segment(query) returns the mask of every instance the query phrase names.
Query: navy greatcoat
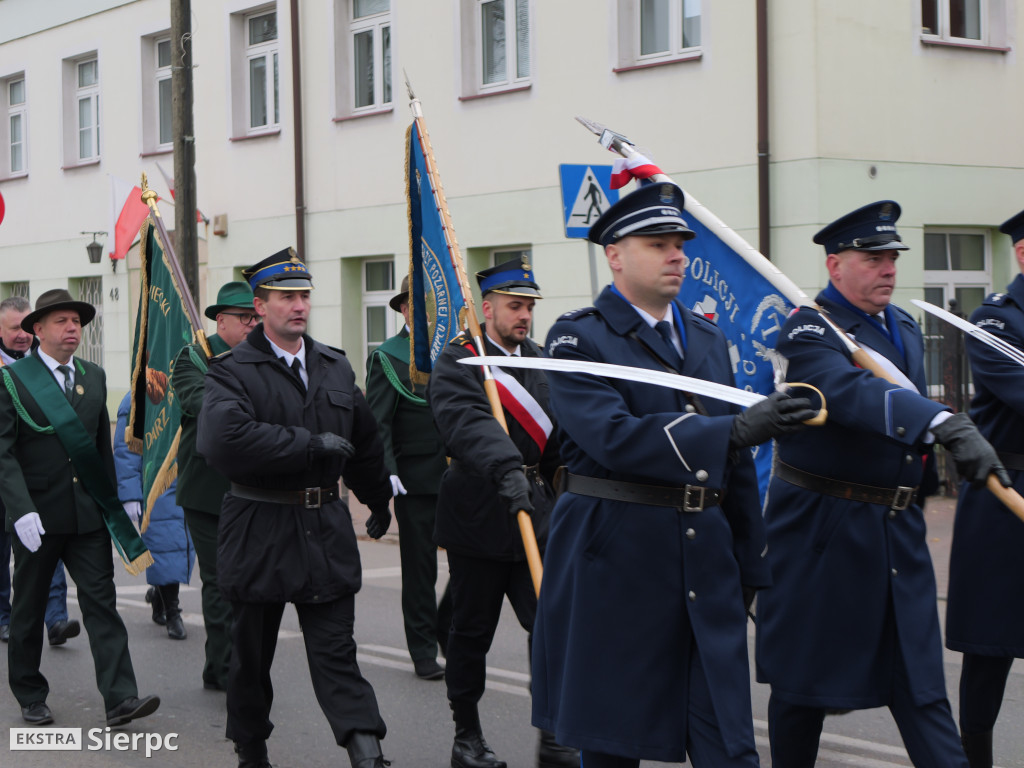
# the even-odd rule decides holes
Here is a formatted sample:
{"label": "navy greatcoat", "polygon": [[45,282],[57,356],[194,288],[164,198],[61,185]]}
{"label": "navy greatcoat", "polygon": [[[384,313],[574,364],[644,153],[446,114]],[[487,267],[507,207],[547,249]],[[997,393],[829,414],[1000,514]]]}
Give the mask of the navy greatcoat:
{"label": "navy greatcoat", "polygon": [[[946,623],[946,643],[950,649],[983,656],[1024,657],[1024,616],[1019,609],[1024,603],[1024,570],[1019,563],[1024,547],[1024,525],[986,489],[976,489],[964,483],[957,508],[951,556]],[[967,345],[976,393],[969,414],[983,434],[1000,453],[1024,454],[1024,368],[990,346],[969,339]],[[1024,276],[1018,275],[1004,293],[990,295],[971,316],[970,321],[1024,351]],[[1018,492],[1024,492],[1024,471],[1008,470]]]}
{"label": "navy greatcoat", "polygon": [[[652,385],[586,375],[550,374],[551,401],[563,435],[563,455],[570,473],[661,486],[699,485],[728,490],[722,505],[695,512],[564,493],[553,511],[533,648],[533,724],[555,732],[559,743],[594,751],[671,763],[686,759],[689,664],[697,648],[726,750],[732,755],[754,750],[744,605],[740,586],[763,587],[771,582],[763,553],[765,540],[752,455],[747,450],[730,457],[729,438],[737,407],[708,397],[702,400],[709,416],[686,412],[687,400],[681,392]],[[627,302],[606,287],[593,308],[565,314],[549,331],[546,352],[554,358],[608,362],[663,371],[663,367],[631,333],[656,350],[663,340]],[[686,345],[682,374],[730,385],[734,383],[726,341],[719,328],[676,302],[685,329]]]}
{"label": "navy greatcoat", "polygon": [[[946,699],[934,577],[921,507],[916,502],[899,512],[886,505],[847,500],[806,490],[772,476],[765,512],[773,586],[758,597],[757,642],[758,681],[771,683],[773,695],[792,704],[823,708],[861,709],[889,705],[898,661],[901,656],[913,700],[918,706]],[[924,440],[932,419],[945,407],[926,398],[921,331],[909,314],[893,306],[892,316],[906,352],[906,360],[876,323],[827,298],[823,292],[815,299],[857,342],[880,353],[900,371],[916,391],[887,382],[854,365],[841,340],[814,309],[803,308],[791,315],[779,334],[777,350],[789,360],[788,380],[813,384],[825,394],[828,411],[827,425],[783,436],[776,442],[776,458],[798,469],[827,478],[883,488],[921,487],[918,497],[934,489],[934,472]]]}

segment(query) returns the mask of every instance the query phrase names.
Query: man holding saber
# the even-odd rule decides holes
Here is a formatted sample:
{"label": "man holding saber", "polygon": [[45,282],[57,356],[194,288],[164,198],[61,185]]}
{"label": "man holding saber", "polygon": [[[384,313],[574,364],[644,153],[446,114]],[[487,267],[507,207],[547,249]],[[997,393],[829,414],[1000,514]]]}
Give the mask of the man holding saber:
{"label": "man holding saber", "polygon": [[[533,723],[554,731],[559,742],[581,748],[585,768],[635,768],[641,759],[676,763],[689,758],[695,766],[758,766],[751,716],[745,613],[756,590],[770,584],[753,458],[748,448],[795,428],[814,415],[807,400],[776,393],[741,412],[738,406],[634,381],[561,373],[549,377],[552,401],[563,438],[563,453],[569,472],[553,514],[533,652]],[[554,359],[611,362],[733,385],[732,365],[724,335],[714,324],[687,309],[676,299],[687,267],[682,243],[695,236],[682,216],[684,195],[674,183],[658,181],[622,198],[590,228],[589,239],[603,246],[614,278],[592,307],[565,314],[549,331],[546,350]]]}
{"label": "man holding saber", "polygon": [[849,351],[815,309],[805,307],[792,314],[779,333],[777,349],[788,361],[789,378],[819,387],[829,403],[829,422],[822,428],[780,437],[765,513],[774,587],[759,600],[757,632],[758,679],[772,686],[768,716],[773,764],[790,768],[810,768],[815,762],[824,716],[829,711],[889,706],[915,766],[967,766],[946,697],[934,574],[925,539],[926,527],[918,501],[936,487],[930,444],[943,443],[968,481],[979,485],[993,472],[1005,486],[1010,482],[994,451],[965,414],[955,414],[926,396],[921,331],[910,315],[891,304],[899,252],[906,249],[895,227],[901,208],[893,201],[879,201],[845,215],[817,233],[813,241],[824,246],[830,283],[816,301],[886,372],[890,382],[852,364]]}
{"label": "man holding saber", "polygon": [[[1024,548],[1024,523],[1013,517],[990,492],[963,484],[958,501],[951,556],[946,622],[946,643],[948,648],[964,653],[959,686],[961,739],[971,768],[991,768],[993,764],[993,732],[1013,658],[1024,657],[1024,619],[1017,610],[1024,600],[1024,572],[1018,562]],[[982,433],[998,450],[1000,459],[1011,473],[1016,490],[1024,490],[1024,366],[996,349],[968,338],[967,347],[976,393],[971,405],[971,415]],[[1024,351],[1024,275],[1017,275],[1004,292],[990,295],[970,317],[971,322]],[[1024,210],[1002,224],[1000,231],[1010,236],[1019,268],[1024,272]]]}

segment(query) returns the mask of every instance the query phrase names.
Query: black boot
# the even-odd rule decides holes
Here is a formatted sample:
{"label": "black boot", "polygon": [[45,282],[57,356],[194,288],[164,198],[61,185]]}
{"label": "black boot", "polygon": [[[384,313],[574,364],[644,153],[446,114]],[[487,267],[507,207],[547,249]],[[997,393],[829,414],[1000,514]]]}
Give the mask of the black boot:
{"label": "black boot", "polygon": [[152,604],[152,619],[154,623],[163,626],[166,622],[164,612],[163,602],[158,588],[154,586],[150,586],[145,595],[145,601]]}
{"label": "black boot", "polygon": [[993,768],[993,731],[977,733],[961,733],[961,740],[970,768]]}
{"label": "black boot", "polygon": [[476,703],[450,702],[456,729],[451,758],[451,768],[506,768],[506,763],[497,759],[494,753],[483,738]]}
{"label": "black boot", "polygon": [[176,582],[171,584],[161,585],[158,589],[163,605],[166,630],[168,635],[171,639],[180,640],[186,639],[187,633],[182,620],[178,597],[179,593],[179,584]]}
{"label": "black boot", "polygon": [[558,744],[553,733],[540,729],[537,754],[537,768],[580,768],[580,755],[578,750]]}
{"label": "black boot", "polygon": [[366,732],[354,732],[346,744],[352,768],[384,768],[391,764],[383,758],[379,739],[375,734]]}
{"label": "black boot", "polygon": [[265,739],[245,743],[239,742],[235,742],[235,751],[238,756],[238,768],[273,768],[269,762]]}

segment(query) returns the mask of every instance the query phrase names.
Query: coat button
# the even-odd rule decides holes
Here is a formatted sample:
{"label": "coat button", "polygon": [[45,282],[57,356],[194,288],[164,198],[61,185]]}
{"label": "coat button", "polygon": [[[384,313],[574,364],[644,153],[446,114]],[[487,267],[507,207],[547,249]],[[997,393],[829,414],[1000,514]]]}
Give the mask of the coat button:
{"label": "coat button", "polygon": [[898,575],[898,571],[896,568],[892,568],[891,571],[891,575],[895,577],[896,576]]}
{"label": "coat button", "polygon": [[709,476],[707,471],[700,469],[695,474],[696,479],[700,482],[706,482]]}
{"label": "coat button", "polygon": [[689,591],[688,594],[688,598],[691,602],[695,601],[697,597],[695,591]]}
{"label": "coat button", "polygon": [[77,477],[73,477],[73,483],[78,483],[78,479]]}
{"label": "coat button", "polygon": [[896,430],[896,434],[901,437],[905,435],[907,430],[903,427],[898,427]]}
{"label": "coat button", "polygon": [[895,519],[897,516],[897,511],[893,509],[890,509],[888,513],[888,517],[891,519]]}
{"label": "coat button", "polygon": [[685,411],[688,413],[694,413],[695,411],[695,407],[691,404],[687,404],[685,407]]}
{"label": "coat button", "polygon": [[696,533],[694,529],[692,528],[688,528],[685,533],[686,537],[691,540],[695,539]]}
{"label": "coat button", "polygon": [[913,463],[914,459],[912,455],[908,454],[905,457],[905,463],[909,465]]}

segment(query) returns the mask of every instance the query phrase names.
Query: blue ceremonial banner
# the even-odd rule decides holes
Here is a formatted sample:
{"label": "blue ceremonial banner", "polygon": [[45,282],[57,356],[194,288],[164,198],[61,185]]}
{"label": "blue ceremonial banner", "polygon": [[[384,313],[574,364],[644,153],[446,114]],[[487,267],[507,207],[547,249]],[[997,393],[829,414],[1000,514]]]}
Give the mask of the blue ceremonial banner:
{"label": "blue ceremonial banner", "polygon": [[[728,244],[721,239],[688,208],[683,212],[688,224],[698,235],[685,243],[685,252],[690,261],[679,297],[686,306],[714,321],[727,336],[737,387],[766,395],[774,391],[773,370],[768,351],[773,349],[777,340],[777,334],[793,306],[776,288]],[[766,494],[771,468],[771,442],[753,448],[762,500]]]}
{"label": "blue ceremonial banner", "polygon": [[423,384],[432,369],[432,363],[451,339],[461,332],[461,316],[465,303],[451,251],[450,232],[438,203],[441,196],[436,194],[438,181],[433,172],[433,161],[424,152],[424,145],[430,146],[421,134],[419,122],[413,122],[407,133],[407,179],[410,238],[410,333],[412,350],[410,365],[410,377]]}

